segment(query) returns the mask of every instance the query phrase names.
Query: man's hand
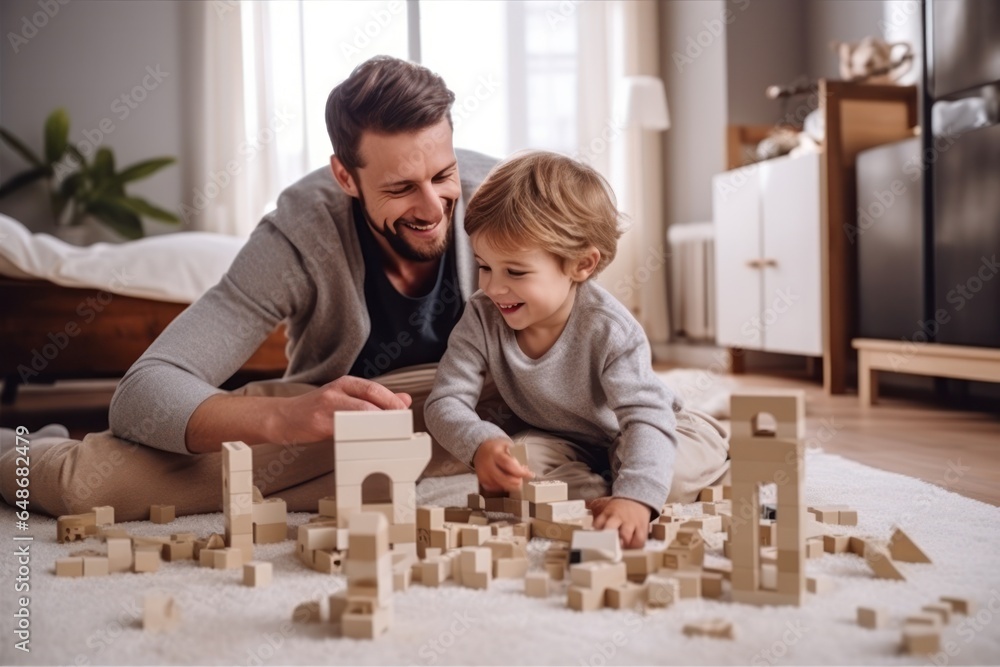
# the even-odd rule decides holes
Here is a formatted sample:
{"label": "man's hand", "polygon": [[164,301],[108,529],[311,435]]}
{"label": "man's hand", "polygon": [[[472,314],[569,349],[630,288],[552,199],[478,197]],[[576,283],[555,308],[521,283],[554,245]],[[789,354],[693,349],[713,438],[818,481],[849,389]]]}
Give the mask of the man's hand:
{"label": "man's hand", "polygon": [[315,442],[333,437],[333,411],[359,411],[408,409],[412,403],[412,398],[407,393],[394,393],[382,385],[373,381],[351,376],[344,376],[310,392],[296,397],[282,398],[277,410],[275,441],[286,444]]}
{"label": "man's hand", "polygon": [[486,491],[505,491],[509,492],[520,488],[523,479],[530,479],[535,476],[527,467],[523,466],[511,455],[510,450],[511,440],[504,438],[488,440],[482,443],[475,453],[473,463],[480,484]]}
{"label": "man's hand", "polygon": [[649,532],[650,510],[647,506],[639,502],[625,498],[611,497],[601,497],[590,501],[588,505],[595,517],[593,526],[595,530],[617,529],[623,547],[629,549],[636,549],[644,547]]}

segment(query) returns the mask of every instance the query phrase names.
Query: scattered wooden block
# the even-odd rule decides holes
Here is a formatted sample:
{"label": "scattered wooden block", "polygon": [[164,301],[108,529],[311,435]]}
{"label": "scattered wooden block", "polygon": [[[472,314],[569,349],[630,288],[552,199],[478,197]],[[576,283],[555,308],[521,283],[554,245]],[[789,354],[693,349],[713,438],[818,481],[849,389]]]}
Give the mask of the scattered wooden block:
{"label": "scattered wooden block", "polygon": [[55,573],[57,577],[83,577],[83,558],[77,557],[69,557],[56,560],[55,567]]}
{"label": "scattered wooden block", "polygon": [[143,614],[142,623],[144,631],[153,633],[166,632],[174,629],[180,624],[180,611],[172,596],[161,593],[147,593],[143,600]]}
{"label": "scattered wooden block", "polygon": [[317,623],[321,622],[320,601],[308,601],[298,604],[293,611],[292,621],[300,623]]}
{"label": "scattered wooden block", "polygon": [[936,628],[940,628],[942,624],[941,616],[936,613],[917,613],[909,616],[904,619],[904,626],[909,625],[914,625],[928,626]]}
{"label": "scattered wooden block", "polygon": [[547,598],[549,594],[551,580],[547,572],[533,572],[525,574],[525,595],[529,597],[542,598]]}
{"label": "scattered wooden block", "polygon": [[940,600],[949,605],[953,613],[969,615],[974,611],[974,604],[970,599],[964,598],[941,596]]}
{"label": "scattered wooden block", "polygon": [[902,648],[903,652],[909,655],[932,655],[940,652],[940,629],[928,626],[904,626],[902,634]]}
{"label": "scattered wooden block", "polygon": [[903,562],[918,563],[931,563],[929,557],[914,543],[910,537],[899,528],[896,528],[890,539],[889,546],[889,552],[894,560]]}
{"label": "scattered wooden block", "polygon": [[888,624],[889,616],[888,612],[884,609],[880,608],[859,607],[857,611],[857,622],[859,626],[869,629],[879,629],[884,627]]}
{"label": "scattered wooden block", "polygon": [[135,548],[133,559],[133,571],[137,573],[154,572],[158,571],[160,567],[162,546],[152,545],[143,545]]}
{"label": "scattered wooden block", "polygon": [[822,594],[830,592],[835,588],[833,581],[830,578],[822,576],[817,576],[815,577],[806,577],[806,583],[807,591],[816,594]]}
{"label": "scattered wooden block", "polygon": [[536,505],[535,510],[535,514],[536,518],[551,522],[558,522],[578,520],[585,516],[587,511],[583,500],[566,500],[562,501],[554,502]]}
{"label": "scattered wooden block", "polygon": [[528,570],[529,562],[527,558],[499,558],[494,561],[494,570],[493,575],[495,579],[509,578],[521,578],[525,576]]}
{"label": "scattered wooden block", "polygon": [[605,606],[615,609],[632,609],[643,604],[646,596],[646,586],[631,581],[627,581],[616,586],[610,587],[606,589],[604,602]]}
{"label": "scattered wooden block", "polygon": [[579,586],[572,586],[568,589],[567,598],[567,607],[576,611],[594,611],[602,608],[604,604],[605,591]]}
{"label": "scattered wooden block", "polygon": [[707,487],[700,492],[698,499],[701,502],[718,502],[723,500],[723,487],[720,485]]}
{"label": "scattered wooden block", "polygon": [[93,507],[91,510],[95,516],[95,524],[98,526],[109,526],[114,524],[114,507],[110,506]]}
{"label": "scattered wooden block", "polygon": [[701,596],[705,598],[718,599],[722,597],[723,591],[723,584],[724,576],[722,573],[702,571],[701,576]]}
{"label": "scattered wooden block", "polygon": [[150,521],[157,524],[166,524],[175,520],[175,506],[171,505],[152,505],[150,508]]}
{"label": "scattered wooden block", "polygon": [[659,608],[668,607],[680,599],[680,583],[677,578],[658,575],[652,575],[646,580],[647,590],[647,597],[646,602],[647,606]]}
{"label": "scattered wooden block", "polygon": [[281,521],[280,523],[264,524],[257,523],[253,524],[252,542],[258,544],[266,544],[283,542],[287,539],[288,531],[287,523]]}
{"label": "scattered wooden block", "polygon": [[524,500],[537,504],[564,501],[568,499],[568,486],[565,482],[552,480],[550,481],[528,481],[524,486],[523,494]]}
{"label": "scattered wooden block", "polygon": [[251,587],[263,587],[268,586],[272,583],[273,573],[273,566],[271,562],[252,562],[243,565],[243,585]]}
{"label": "scattered wooden block", "polygon": [[946,625],[950,621],[951,611],[951,606],[943,602],[938,603],[934,603],[923,606],[922,611],[927,613],[936,614],[940,617],[940,621],[942,625]]}

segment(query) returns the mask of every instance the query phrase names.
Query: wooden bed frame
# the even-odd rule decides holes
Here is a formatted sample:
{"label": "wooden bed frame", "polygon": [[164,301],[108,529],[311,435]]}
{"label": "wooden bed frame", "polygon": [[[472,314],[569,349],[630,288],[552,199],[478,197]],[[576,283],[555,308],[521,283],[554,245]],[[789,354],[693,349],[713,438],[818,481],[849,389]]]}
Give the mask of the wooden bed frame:
{"label": "wooden bed frame", "polygon": [[[18,387],[23,383],[22,374],[37,373],[29,376],[29,383],[48,383],[65,379],[100,378],[120,378],[165,328],[187,305],[112,294],[102,290],[63,287],[44,280],[22,280],[0,277],[0,372],[4,384],[1,402],[8,405],[14,402]],[[287,365],[284,327],[279,327],[232,378],[222,386],[233,388],[251,381],[282,377]]]}

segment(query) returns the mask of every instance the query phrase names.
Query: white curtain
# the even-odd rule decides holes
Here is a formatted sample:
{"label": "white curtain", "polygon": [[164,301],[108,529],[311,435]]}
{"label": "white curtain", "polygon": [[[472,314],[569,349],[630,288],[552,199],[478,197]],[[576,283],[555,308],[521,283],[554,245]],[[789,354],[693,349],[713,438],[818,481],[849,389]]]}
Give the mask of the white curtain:
{"label": "white curtain", "polygon": [[628,217],[629,229],[620,240],[616,259],[597,280],[635,313],[652,343],[666,342],[669,337],[666,266],[667,250],[662,202],[663,174],[661,134],[624,127],[617,123],[612,110],[624,77],[639,74],[659,76],[658,17],[656,3],[648,0],[579,3],[580,43],[589,45],[580,54],[579,132],[580,156],[607,177],[617,196],[619,209]]}
{"label": "white curtain", "polygon": [[[187,165],[181,211],[185,222],[190,228],[241,236],[248,236],[273,200],[278,178],[275,142],[287,125],[283,111],[276,106],[267,86],[257,86],[255,82],[268,81],[267,62],[259,57],[265,51],[252,48],[254,42],[260,43],[268,37],[262,28],[266,23],[267,3],[182,2],[182,18],[189,41],[185,53],[185,75],[190,95],[185,102]],[[243,39],[248,31],[258,31],[253,40]]]}

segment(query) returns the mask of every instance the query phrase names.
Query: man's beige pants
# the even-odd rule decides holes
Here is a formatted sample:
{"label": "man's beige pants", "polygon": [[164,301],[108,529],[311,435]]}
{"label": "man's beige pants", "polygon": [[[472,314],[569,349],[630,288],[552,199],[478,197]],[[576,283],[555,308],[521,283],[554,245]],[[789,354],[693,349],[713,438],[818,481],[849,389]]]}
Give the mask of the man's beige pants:
{"label": "man's beige pants", "polygon": [[[56,516],[86,512],[94,506],[114,506],[116,521],[147,520],[150,504],[174,505],[177,516],[221,511],[221,454],[187,455],[167,452],[114,437],[107,431],[88,435],[81,441],[47,437],[30,442],[30,510]],[[253,446],[254,483],[264,495],[284,498],[290,511],[316,512],[319,498],[335,494],[332,440],[298,445],[260,444]],[[529,465],[538,479],[558,479],[568,483],[571,498],[591,498],[609,494],[608,461],[599,461],[600,455],[539,431],[518,428],[515,418],[489,385],[477,409],[481,417],[497,421],[528,446]],[[718,481],[729,469],[727,435],[721,425],[710,416],[690,409],[677,414],[678,449],[669,502],[693,502],[701,489]],[[413,397],[414,430],[424,432],[423,407],[432,387],[437,364],[399,371],[375,379],[394,392],[407,392]],[[252,383],[231,393],[249,396],[297,396],[315,388],[309,385],[273,381]],[[425,477],[455,475],[472,471],[433,441],[432,458],[424,473]],[[15,502],[16,451],[0,453],[0,493],[9,505]],[[385,492],[366,484],[365,493],[381,494]]]}

